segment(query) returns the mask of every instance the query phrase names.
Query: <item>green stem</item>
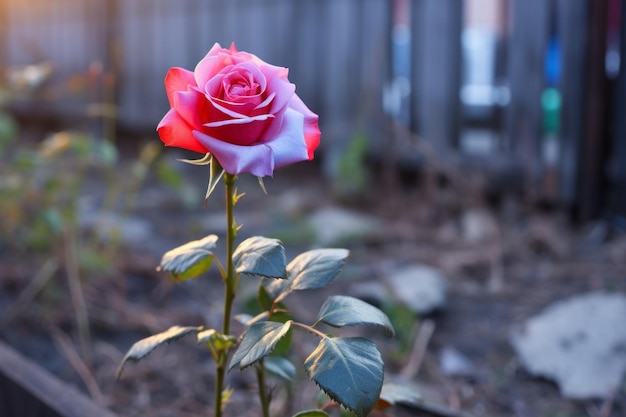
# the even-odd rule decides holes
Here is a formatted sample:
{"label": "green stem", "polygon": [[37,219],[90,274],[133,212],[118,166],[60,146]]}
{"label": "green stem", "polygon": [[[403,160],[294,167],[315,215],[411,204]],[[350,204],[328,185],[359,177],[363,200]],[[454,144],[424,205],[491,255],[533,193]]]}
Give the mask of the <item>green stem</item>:
{"label": "green stem", "polygon": [[328,337],[328,336],[321,332],[317,330],[311,326],[301,323],[297,322],[293,321],[295,322],[292,322],[292,326],[296,326],[301,328],[323,339]]}
{"label": "green stem", "polygon": [[269,399],[266,386],[263,360],[261,359],[256,367],[256,372],[258,384],[259,397],[261,402],[263,417],[270,417],[269,408]]}
{"label": "green stem", "polygon": [[233,303],[235,296],[235,280],[236,280],[233,262],[234,243],[237,233],[234,214],[234,184],[237,176],[230,174],[225,174],[226,202],[227,231],[226,266],[225,289],[223,328],[223,334],[228,335],[230,331],[231,312]]}
{"label": "green stem", "polygon": [[[225,289],[223,325],[222,334],[228,335],[230,331],[230,325],[232,308],[235,295],[236,274],[235,274],[233,262],[234,243],[236,236],[236,227],[234,215],[235,196],[234,195],[234,186],[236,179],[236,175],[225,173],[224,180],[226,192],[226,217],[227,223],[226,267],[226,274],[224,277]],[[228,355],[226,351],[222,351],[217,366],[215,397],[215,417],[222,417],[222,396]]]}

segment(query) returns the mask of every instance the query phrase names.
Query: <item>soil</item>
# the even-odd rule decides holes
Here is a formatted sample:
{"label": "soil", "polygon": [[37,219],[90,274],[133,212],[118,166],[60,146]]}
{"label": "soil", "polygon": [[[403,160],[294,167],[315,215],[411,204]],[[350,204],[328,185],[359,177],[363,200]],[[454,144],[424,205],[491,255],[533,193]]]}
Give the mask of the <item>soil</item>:
{"label": "soil", "polygon": [[[417,388],[425,404],[438,406],[442,411],[427,411],[409,407],[388,410],[389,415],[427,416],[432,415],[510,417],[572,416],[609,417],[626,416],[626,387],[607,399],[576,401],[563,398],[554,383],[526,374],[508,341],[510,330],[554,301],[594,290],[626,291],[626,233],[611,219],[575,226],[564,209],[546,208],[512,193],[491,194],[482,181],[440,181],[426,184],[423,178],[372,181],[369,192],[345,194],[321,174],[320,165],[310,163],[278,170],[274,178],[264,181],[269,195],[263,194],[254,178],[240,177],[239,190],[247,194],[237,206],[238,221],[243,224],[240,238],[256,234],[282,238],[289,258],[313,245],[311,230],[304,226],[307,215],[326,205],[341,206],[379,217],[386,225],[383,232],[363,240],[345,242],[352,254],[342,275],[328,288],[295,296],[287,302],[302,322],[311,321],[328,294],[347,294],[355,283],[383,280],[391,267],[405,263],[424,263],[439,268],[449,280],[448,302],[444,309],[422,317],[404,314],[394,318],[408,332],[392,340],[376,332],[371,334],[385,357],[388,379],[403,376]],[[106,263],[97,268],[84,268],[79,271],[90,322],[90,341],[82,348],[66,275],[70,272],[61,241],[48,252],[7,245],[0,248],[0,313],[4,314],[0,337],[58,377],[75,386],[121,416],[171,416],[186,417],[211,415],[214,370],[209,354],[188,337],[154,351],[141,362],[127,364],[119,381],[115,373],[126,351],[136,341],[176,324],[220,328],[222,284],[215,270],[198,279],[176,284],[155,269],[164,251],[212,232],[224,236],[218,227],[223,211],[219,188],[203,209],[200,201],[186,207],[179,192],[152,178],[140,189],[137,204],[129,216],[149,221],[150,233],[143,241],[115,246],[98,244]],[[318,392],[299,365],[297,382],[289,391],[272,379],[275,416],[315,407]],[[235,390],[228,407],[228,415],[259,416],[253,372],[233,370],[227,384]],[[466,375],[446,375],[440,366],[440,355],[448,347],[462,353],[474,367]],[[192,191],[201,196],[206,186],[206,168],[174,163]],[[28,297],[24,291],[48,259],[56,259],[57,265],[42,290]],[[468,212],[485,214],[493,227],[482,225],[478,235],[468,235],[462,220]],[[238,295],[238,313],[253,303],[258,280],[246,278]],[[294,336],[294,363],[302,362],[316,342],[306,334]],[[85,191],[100,202],[103,186],[98,178]],[[475,178],[475,173],[456,177]]]}

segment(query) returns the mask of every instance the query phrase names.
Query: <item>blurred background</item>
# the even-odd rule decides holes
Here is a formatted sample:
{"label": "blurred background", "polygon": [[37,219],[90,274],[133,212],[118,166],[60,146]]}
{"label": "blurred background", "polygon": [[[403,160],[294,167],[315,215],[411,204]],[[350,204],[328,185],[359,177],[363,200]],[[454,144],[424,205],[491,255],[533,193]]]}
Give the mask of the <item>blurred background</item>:
{"label": "blurred background", "polygon": [[[129,376],[115,383],[115,369],[132,342],[177,324],[219,325],[220,300],[212,290],[216,276],[175,286],[154,269],[164,251],[212,232],[223,236],[223,206],[218,194],[201,207],[208,175],[174,159],[195,156],[173,149],[164,150],[154,129],[169,108],[162,80],[170,67],[193,68],[215,42],[253,53],[269,63],[286,67],[300,97],[319,116],[323,142],[313,162],[279,170],[267,183],[269,197],[260,192],[255,179],[239,178],[246,196],[238,206],[243,236],[257,234],[278,237],[293,251],[322,245],[349,247],[351,254],[346,283],[335,287],[384,307],[399,332],[397,339],[381,347],[390,372],[419,382],[420,396],[446,406],[447,415],[528,416],[618,416],[626,410],[626,388],[622,383],[609,395],[566,399],[555,385],[526,371],[508,336],[515,326],[553,302],[595,290],[626,294],[626,64],[626,6],[622,0],[0,0],[0,338],[103,405],[123,415],[204,416],[212,371],[205,356],[189,345],[153,354],[156,359],[127,369]],[[251,383],[236,375],[231,382],[244,397]],[[612,369],[622,368],[626,334],[615,348],[622,361]],[[245,399],[233,415],[254,415]],[[0,416],[4,390],[0,365]],[[277,396],[286,409],[295,400]],[[254,303],[253,289],[240,300]],[[611,321],[610,335],[623,327]],[[577,357],[563,369],[577,367]],[[434,304],[416,306],[422,298]],[[422,281],[434,285],[422,291]]]}
{"label": "blurred background", "polygon": [[76,123],[107,109],[93,104],[107,102],[117,129],[135,132],[151,132],[168,107],[161,81],[170,66],[192,67],[216,41],[227,47],[231,42],[271,63],[288,67],[299,94],[321,117],[327,174],[336,175],[337,161],[356,135],[366,135],[368,154],[381,156],[380,150],[394,151],[399,163],[417,165],[423,156],[414,142],[421,142],[447,161],[479,164],[499,183],[574,209],[578,219],[588,220],[604,214],[624,212],[625,165],[624,71],[620,63],[623,33],[621,0],[471,0],[305,1],[133,0],[127,1],[7,0],[1,1],[0,64],[4,70],[4,88],[29,88],[30,98],[17,97],[4,107],[25,120],[40,118]]}

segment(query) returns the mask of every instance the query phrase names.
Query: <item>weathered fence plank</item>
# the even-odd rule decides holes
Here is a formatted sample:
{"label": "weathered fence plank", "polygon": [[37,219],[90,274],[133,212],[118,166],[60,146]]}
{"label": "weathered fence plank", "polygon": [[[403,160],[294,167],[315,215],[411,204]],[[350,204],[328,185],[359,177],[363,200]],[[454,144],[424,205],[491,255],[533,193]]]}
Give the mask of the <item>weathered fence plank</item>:
{"label": "weathered fence plank", "polygon": [[507,62],[511,100],[506,112],[506,136],[511,155],[524,166],[526,175],[525,179],[527,186],[532,187],[539,177],[541,170],[541,161],[542,117],[540,103],[541,94],[544,87],[544,62],[548,33],[548,12],[549,2],[542,0],[511,0],[510,5],[510,25],[508,53]]}
{"label": "weathered fence plank", "polygon": [[562,96],[562,128],[560,136],[559,194],[559,200],[568,204],[574,204],[577,192],[577,175],[579,164],[579,151],[583,133],[583,114],[585,103],[584,93],[583,89],[586,63],[585,48],[587,37],[587,0],[558,0],[557,4],[559,18],[558,22],[562,47],[563,69],[560,88]]}
{"label": "weathered fence plank", "polygon": [[412,16],[413,41],[419,44],[413,49],[419,54],[414,56],[412,64],[420,70],[415,71],[412,85],[416,86],[418,93],[413,97],[415,123],[417,132],[437,149],[443,152],[454,148],[457,144],[460,122],[460,106],[459,93],[461,77],[461,50],[462,2],[455,0],[419,0],[412,3],[414,10]]}

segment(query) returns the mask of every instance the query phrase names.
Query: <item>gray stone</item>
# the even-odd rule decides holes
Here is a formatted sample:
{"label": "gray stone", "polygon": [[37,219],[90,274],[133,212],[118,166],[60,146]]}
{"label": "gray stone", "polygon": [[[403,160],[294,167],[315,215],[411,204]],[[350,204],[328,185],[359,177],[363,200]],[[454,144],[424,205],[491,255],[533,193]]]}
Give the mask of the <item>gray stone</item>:
{"label": "gray stone", "polygon": [[394,296],[414,311],[418,313],[428,313],[446,306],[447,281],[441,272],[437,269],[424,265],[416,264],[407,266],[392,272],[388,276],[388,282]]}
{"label": "gray stone", "polygon": [[475,373],[475,366],[468,358],[457,350],[451,347],[444,347],[440,355],[440,368],[445,375],[454,376],[473,376]]}
{"label": "gray stone", "polygon": [[484,209],[469,209],[462,214],[460,221],[461,232],[465,240],[470,243],[483,243],[497,238],[499,233],[499,227],[493,214]]}
{"label": "gray stone", "polygon": [[511,341],[525,368],[532,374],[554,380],[558,385],[563,396],[575,399],[600,398],[606,397],[620,387],[626,370],[626,296],[619,294],[613,294],[594,292],[558,302],[548,307],[540,314],[530,319],[520,328],[512,332]]}
{"label": "gray stone", "polygon": [[328,208],[323,208],[312,214],[309,221],[316,235],[316,243],[321,246],[342,244],[375,235],[380,231],[380,223],[378,219],[355,212],[335,207]]}

